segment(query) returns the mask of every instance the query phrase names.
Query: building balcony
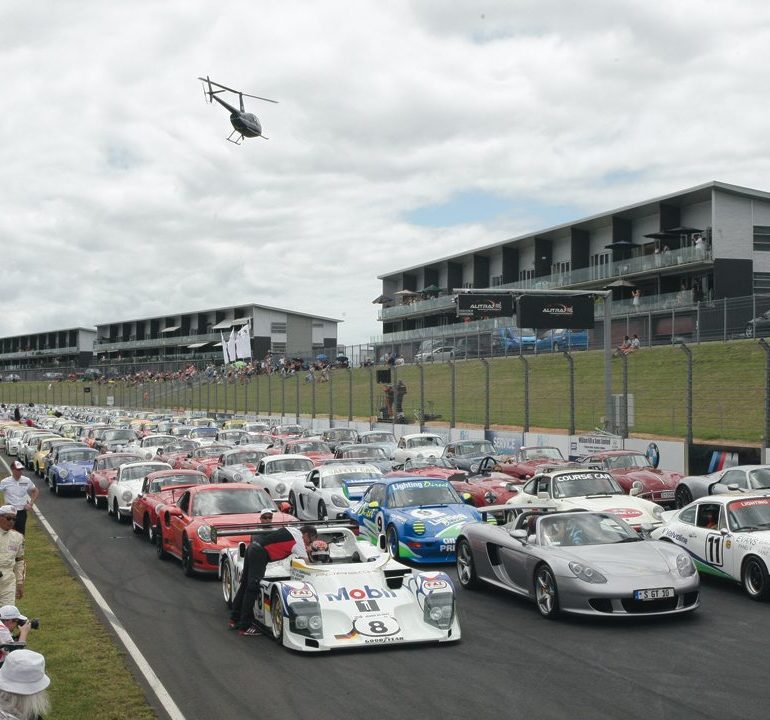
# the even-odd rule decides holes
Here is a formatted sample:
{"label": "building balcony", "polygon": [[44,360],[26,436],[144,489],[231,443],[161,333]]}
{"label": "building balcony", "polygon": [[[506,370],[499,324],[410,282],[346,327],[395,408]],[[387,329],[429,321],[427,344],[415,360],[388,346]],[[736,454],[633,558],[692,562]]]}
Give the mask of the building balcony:
{"label": "building balcony", "polygon": [[[691,270],[699,264],[710,264],[712,258],[710,246],[699,249],[692,247],[686,247],[656,255],[646,255],[613,262],[606,265],[579,269],[568,272],[534,278],[506,284],[493,288],[495,290],[558,289],[602,287],[617,279],[634,279],[641,275],[674,269],[684,269]],[[386,322],[404,318],[443,312],[454,307],[454,294],[447,294],[434,298],[382,308],[378,320]]]}
{"label": "building balcony", "polygon": [[[515,320],[511,318],[498,318],[494,319],[465,322],[459,321],[455,323],[396,332],[370,338],[373,344],[383,344],[417,341],[434,337],[449,337],[490,331],[498,328],[515,326]],[[612,301],[611,312],[612,317],[626,316],[682,310],[696,308],[691,291],[684,291],[640,297],[636,306],[632,299]],[[600,322],[604,316],[604,305],[600,298],[595,307],[595,319]]]}
{"label": "building balcony", "polygon": [[53,357],[71,354],[78,354],[82,350],[76,346],[69,346],[67,347],[58,348],[36,349],[19,351],[5,352],[0,352],[0,359],[5,360],[25,358],[46,357]]}
{"label": "building balcony", "polygon": [[125,341],[121,340],[97,339],[94,344],[94,353],[103,353],[144,349],[176,347],[198,343],[217,342],[221,341],[221,335],[217,332],[193,335],[168,337],[160,336],[153,338],[146,338],[142,340],[131,340]]}

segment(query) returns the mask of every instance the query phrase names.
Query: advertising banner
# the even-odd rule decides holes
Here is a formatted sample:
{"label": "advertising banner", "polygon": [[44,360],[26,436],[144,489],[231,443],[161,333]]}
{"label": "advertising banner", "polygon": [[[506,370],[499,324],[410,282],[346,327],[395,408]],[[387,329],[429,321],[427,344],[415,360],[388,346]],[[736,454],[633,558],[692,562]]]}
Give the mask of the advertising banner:
{"label": "advertising banner", "polygon": [[594,304],[593,297],[589,295],[523,295],[517,299],[517,323],[519,327],[539,329],[590,329],[594,327]]}
{"label": "advertising banner", "polygon": [[467,317],[473,319],[487,319],[513,316],[513,299],[511,295],[496,295],[464,294],[460,293],[456,299],[458,317]]}

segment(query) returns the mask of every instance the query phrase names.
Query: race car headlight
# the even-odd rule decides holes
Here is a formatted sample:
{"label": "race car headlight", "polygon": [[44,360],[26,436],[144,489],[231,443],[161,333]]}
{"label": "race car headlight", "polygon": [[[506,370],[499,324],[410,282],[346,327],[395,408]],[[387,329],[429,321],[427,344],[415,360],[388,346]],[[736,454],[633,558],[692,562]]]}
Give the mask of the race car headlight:
{"label": "race car headlight", "polygon": [[233,477],[234,482],[241,482],[243,479],[243,477],[241,473],[235,473],[234,472]]}
{"label": "race car headlight", "polygon": [[158,503],[155,508],[155,512],[157,516],[158,515],[163,507],[163,503]]}
{"label": "race car headlight", "polygon": [[131,491],[130,490],[126,490],[122,492],[121,497],[122,500],[127,503],[131,501],[133,496]]}
{"label": "race car headlight", "polygon": [[290,627],[292,631],[298,634],[310,637],[317,638],[322,637],[322,627],[323,623],[319,604],[316,602],[289,603],[288,610]]}
{"label": "race car headlight", "polygon": [[489,504],[493,504],[497,497],[493,492],[489,491],[487,491],[484,495],[484,497],[485,501]]}
{"label": "race car headlight", "polygon": [[342,496],[338,494],[334,494],[331,496],[331,500],[334,505],[338,507],[347,507],[349,504],[347,500]]}
{"label": "race car headlight", "polygon": [[454,593],[433,593],[427,596],[425,600],[424,611],[424,621],[440,629],[447,629],[451,626],[454,616]]}
{"label": "race car headlight", "polygon": [[418,521],[413,523],[412,527],[414,534],[419,535],[423,535],[425,532],[425,525],[423,521]]}
{"label": "race car headlight", "polygon": [[67,478],[69,475],[70,474],[68,470],[64,469],[62,469],[59,474],[60,478],[63,479]]}
{"label": "race car headlight", "polygon": [[472,463],[470,467],[471,472],[475,473],[478,472],[479,468],[479,463]]}
{"label": "race car headlight", "polygon": [[151,459],[152,457],[152,453],[148,452],[144,454],[146,459]]}
{"label": "race car headlight", "polygon": [[212,542],[211,527],[208,525],[201,525],[197,531],[198,536],[202,541],[207,542]]}
{"label": "race car headlight", "polygon": [[570,562],[569,565],[570,570],[580,579],[588,583],[599,584],[606,583],[607,581],[606,577],[592,568],[577,562]]}
{"label": "race car headlight", "polygon": [[100,478],[99,482],[99,486],[103,489],[107,489],[108,487],[108,483],[106,479],[104,478]]}
{"label": "race car headlight", "polygon": [[275,490],[278,495],[281,496],[285,494],[287,489],[285,484],[283,483],[278,483],[276,486]]}
{"label": "race car headlight", "polygon": [[690,556],[686,553],[682,553],[677,556],[676,561],[677,569],[682,577],[688,577],[693,575],[696,571],[695,566]]}
{"label": "race car headlight", "polygon": [[657,520],[662,520],[663,509],[661,506],[657,505],[653,508],[652,513],[653,517]]}

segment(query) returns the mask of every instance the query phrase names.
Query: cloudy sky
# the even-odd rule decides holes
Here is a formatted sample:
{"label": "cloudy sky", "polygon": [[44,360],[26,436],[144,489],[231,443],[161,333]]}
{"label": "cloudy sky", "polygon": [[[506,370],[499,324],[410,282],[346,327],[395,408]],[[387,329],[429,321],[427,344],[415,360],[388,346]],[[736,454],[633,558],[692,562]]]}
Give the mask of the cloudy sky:
{"label": "cloudy sky", "polygon": [[[502,0],[298,2],[181,0],[147,1],[34,0],[0,5],[0,66],[3,100],[0,116],[0,234],[3,272],[0,336],[253,302],[340,318],[340,340],[359,343],[380,331],[373,299],[381,292],[377,274],[715,179],[770,191],[770,104],[766,69],[770,66],[770,3],[745,0]],[[197,76],[207,74],[221,83],[281,101],[279,105],[248,101],[270,139],[228,144],[229,118],[223,107],[206,104]]]}

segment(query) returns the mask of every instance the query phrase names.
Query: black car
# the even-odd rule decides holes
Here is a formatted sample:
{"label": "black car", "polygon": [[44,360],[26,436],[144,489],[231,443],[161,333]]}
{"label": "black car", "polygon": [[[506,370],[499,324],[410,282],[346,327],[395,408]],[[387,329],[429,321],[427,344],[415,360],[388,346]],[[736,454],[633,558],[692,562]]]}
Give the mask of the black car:
{"label": "black car", "polygon": [[762,337],[770,334],[770,310],[767,310],[757,317],[747,322],[745,329],[745,336],[749,338],[758,337]]}

